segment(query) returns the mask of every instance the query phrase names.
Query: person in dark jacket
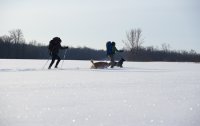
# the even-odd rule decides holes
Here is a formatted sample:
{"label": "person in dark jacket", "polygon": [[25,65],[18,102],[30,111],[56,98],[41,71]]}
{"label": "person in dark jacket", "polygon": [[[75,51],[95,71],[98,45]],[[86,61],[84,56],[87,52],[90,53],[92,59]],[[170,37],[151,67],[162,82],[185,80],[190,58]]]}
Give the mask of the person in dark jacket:
{"label": "person in dark jacket", "polygon": [[61,59],[58,55],[60,49],[68,49],[68,46],[63,46],[62,48],[61,43],[62,42],[61,39],[59,37],[55,37],[50,41],[49,48],[49,54],[51,55],[52,59],[52,60],[48,68],[48,69],[52,69],[51,68],[57,58],[57,61],[55,67],[56,68],[57,68],[59,63]]}
{"label": "person in dark jacket", "polygon": [[[123,50],[118,50],[116,47],[116,46],[115,42],[112,42],[111,45],[112,46],[111,49],[110,53],[107,53],[107,54],[110,59],[111,67],[112,69],[115,65],[115,53],[118,52],[123,52]],[[109,52],[108,49],[107,52]]]}

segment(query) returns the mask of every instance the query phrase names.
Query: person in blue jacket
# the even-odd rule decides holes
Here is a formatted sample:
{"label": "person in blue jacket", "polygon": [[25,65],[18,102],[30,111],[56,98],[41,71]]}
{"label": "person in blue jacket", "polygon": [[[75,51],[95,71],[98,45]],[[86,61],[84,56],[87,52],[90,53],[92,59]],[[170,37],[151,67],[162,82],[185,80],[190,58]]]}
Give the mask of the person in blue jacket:
{"label": "person in blue jacket", "polygon": [[123,50],[118,50],[116,47],[116,43],[114,42],[108,41],[106,44],[107,51],[107,55],[110,59],[111,67],[112,69],[115,65],[115,56],[116,52],[123,52]]}

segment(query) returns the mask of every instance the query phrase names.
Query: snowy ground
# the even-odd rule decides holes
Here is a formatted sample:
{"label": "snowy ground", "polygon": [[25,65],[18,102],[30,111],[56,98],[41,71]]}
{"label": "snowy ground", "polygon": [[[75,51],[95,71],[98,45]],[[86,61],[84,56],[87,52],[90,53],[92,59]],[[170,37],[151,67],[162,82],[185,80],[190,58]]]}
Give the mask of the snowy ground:
{"label": "snowy ground", "polygon": [[91,64],[90,61],[71,61],[67,60],[64,62],[62,70],[42,70],[42,66],[45,64],[46,60],[0,60],[0,126],[200,126],[200,64],[194,63],[178,63],[156,62],[125,62],[123,69],[117,68],[111,69],[93,70],[89,69]]}

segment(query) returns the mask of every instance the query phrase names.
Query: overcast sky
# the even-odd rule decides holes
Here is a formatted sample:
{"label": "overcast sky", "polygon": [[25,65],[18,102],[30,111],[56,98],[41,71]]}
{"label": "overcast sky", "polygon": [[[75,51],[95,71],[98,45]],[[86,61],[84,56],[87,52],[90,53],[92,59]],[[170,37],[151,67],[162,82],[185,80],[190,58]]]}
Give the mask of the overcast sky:
{"label": "overcast sky", "polygon": [[34,40],[39,41],[37,42],[48,44],[49,40],[58,35],[63,40],[62,45],[67,45],[76,47],[79,46],[85,46],[97,49],[105,49],[105,43],[109,40],[117,42],[117,48],[121,48],[125,45],[121,41],[126,39],[126,32],[133,28],[141,28],[144,41],[144,46],[149,46],[151,45],[161,47],[161,43],[170,43],[171,49],[175,49],[180,50],[180,49],[187,50],[193,49],[200,53],[200,0],[0,0],[0,36],[7,34],[8,36],[8,31],[15,29],[21,29],[27,42]]}

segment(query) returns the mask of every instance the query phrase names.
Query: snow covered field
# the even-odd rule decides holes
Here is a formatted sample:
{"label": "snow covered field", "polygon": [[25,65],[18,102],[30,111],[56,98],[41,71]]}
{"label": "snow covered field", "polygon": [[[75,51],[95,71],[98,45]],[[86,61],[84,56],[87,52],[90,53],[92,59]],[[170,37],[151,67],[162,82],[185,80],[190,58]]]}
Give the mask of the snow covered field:
{"label": "snow covered field", "polygon": [[125,62],[122,69],[118,68],[110,69],[93,70],[89,69],[91,64],[90,61],[74,61],[66,60],[63,65],[63,69],[59,70],[54,69],[50,70],[42,70],[42,66],[45,64],[46,60],[0,60],[0,126],[200,126],[200,64],[196,63],[179,63],[157,62]]}

